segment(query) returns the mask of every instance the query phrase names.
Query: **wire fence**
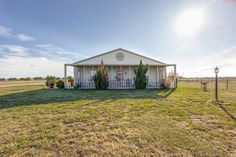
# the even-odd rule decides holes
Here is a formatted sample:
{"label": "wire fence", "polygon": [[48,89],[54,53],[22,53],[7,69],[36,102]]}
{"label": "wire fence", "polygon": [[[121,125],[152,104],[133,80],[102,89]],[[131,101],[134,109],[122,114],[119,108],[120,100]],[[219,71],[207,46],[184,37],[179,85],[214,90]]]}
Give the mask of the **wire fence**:
{"label": "wire fence", "polygon": [[[208,89],[211,88],[209,89],[214,89],[215,87],[215,78],[179,78],[178,81],[178,83],[183,85],[183,84],[186,85],[198,86],[200,88],[204,88],[204,84],[206,85]],[[232,89],[236,89],[236,78],[218,78],[218,88],[221,89],[229,90]]]}

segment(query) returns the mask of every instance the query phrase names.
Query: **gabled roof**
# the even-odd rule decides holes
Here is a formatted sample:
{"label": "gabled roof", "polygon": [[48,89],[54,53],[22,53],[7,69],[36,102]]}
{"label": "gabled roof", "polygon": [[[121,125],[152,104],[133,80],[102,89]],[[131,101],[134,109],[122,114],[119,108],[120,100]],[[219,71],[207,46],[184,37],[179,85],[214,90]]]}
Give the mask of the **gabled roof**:
{"label": "gabled roof", "polygon": [[[147,60],[149,60],[156,63],[157,64],[161,65],[165,65],[167,63],[162,62],[152,58],[141,55],[127,50],[120,48],[116,49],[115,49],[101,54],[93,56],[94,57],[90,57],[86,59],[73,63],[75,65],[81,65],[86,62],[90,60],[94,60],[93,59],[108,55],[109,54],[121,51],[128,53],[132,55],[139,56],[137,57],[143,58]],[[100,63],[101,62],[97,63],[100,64]],[[139,63],[138,61],[137,65]]]}

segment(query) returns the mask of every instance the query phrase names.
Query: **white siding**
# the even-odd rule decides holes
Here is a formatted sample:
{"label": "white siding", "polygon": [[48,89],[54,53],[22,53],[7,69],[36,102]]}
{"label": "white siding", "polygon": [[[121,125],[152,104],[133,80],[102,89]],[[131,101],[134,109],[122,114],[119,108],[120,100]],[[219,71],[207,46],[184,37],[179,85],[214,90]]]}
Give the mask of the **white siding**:
{"label": "white siding", "polygon": [[[144,64],[155,65],[162,65],[162,63],[160,63],[151,59],[130,53],[124,50],[116,50],[116,51],[92,58],[75,64],[80,65],[96,65],[100,64],[103,59],[103,63],[109,65],[135,65],[139,64],[139,63],[141,59]],[[122,61],[118,61],[116,58],[116,54],[120,52],[124,54],[124,59]]]}

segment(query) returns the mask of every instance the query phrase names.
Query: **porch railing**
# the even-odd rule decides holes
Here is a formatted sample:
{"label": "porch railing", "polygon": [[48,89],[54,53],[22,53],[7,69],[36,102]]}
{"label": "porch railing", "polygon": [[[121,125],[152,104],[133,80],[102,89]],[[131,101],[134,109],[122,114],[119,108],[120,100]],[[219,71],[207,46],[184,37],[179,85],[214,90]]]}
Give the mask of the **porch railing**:
{"label": "porch railing", "polygon": [[79,88],[86,89],[94,89],[95,87],[94,81],[80,81],[78,82],[79,84]]}
{"label": "porch railing", "polygon": [[[109,81],[109,85],[108,88],[111,89],[133,89],[135,88],[134,81]],[[93,81],[80,81],[78,82],[81,89],[94,89],[95,87],[95,85]],[[160,82],[148,82],[147,88],[160,88]]]}
{"label": "porch railing", "polygon": [[130,89],[135,88],[134,83],[133,81],[109,81],[109,87],[107,88],[112,89]]}

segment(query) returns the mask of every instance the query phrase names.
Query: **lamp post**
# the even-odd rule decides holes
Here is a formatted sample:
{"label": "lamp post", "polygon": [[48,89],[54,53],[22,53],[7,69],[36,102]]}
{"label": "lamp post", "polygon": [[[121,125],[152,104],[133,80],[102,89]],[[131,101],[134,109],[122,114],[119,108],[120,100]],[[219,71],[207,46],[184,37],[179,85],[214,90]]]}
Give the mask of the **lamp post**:
{"label": "lamp post", "polygon": [[214,69],[215,73],[215,98],[217,102],[218,100],[218,78],[219,68],[217,67]]}

